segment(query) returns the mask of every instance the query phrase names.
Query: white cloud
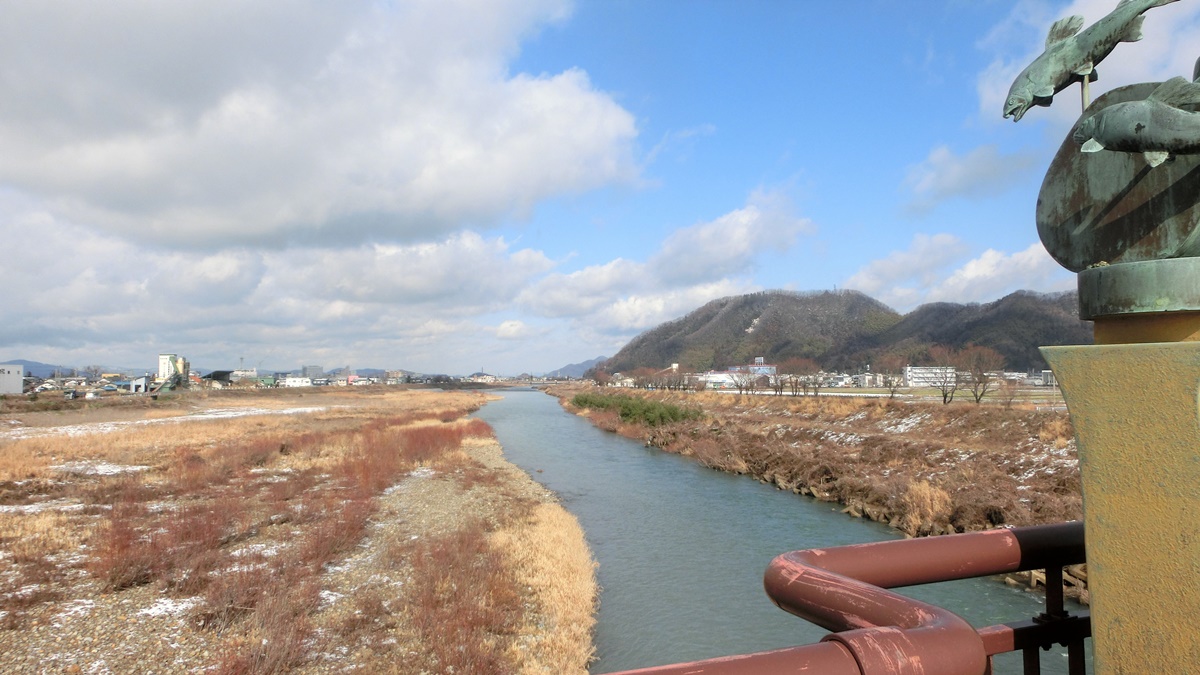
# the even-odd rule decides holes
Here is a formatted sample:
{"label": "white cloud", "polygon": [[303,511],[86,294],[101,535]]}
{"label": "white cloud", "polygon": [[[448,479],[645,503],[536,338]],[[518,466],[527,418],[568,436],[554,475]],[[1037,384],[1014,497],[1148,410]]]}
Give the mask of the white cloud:
{"label": "white cloud", "polygon": [[1074,276],[1059,266],[1045,251],[1040,243],[1035,243],[1023,250],[1011,254],[989,249],[975,258],[962,262],[968,250],[966,244],[953,235],[940,234],[932,236],[917,234],[908,250],[894,252],[886,257],[867,264],[844,283],[845,287],[860,290],[903,312],[923,303],[940,301],[966,303],[991,301],[1017,290],[1031,290],[1045,292],[1068,290],[1074,287]]}
{"label": "white cloud", "polygon": [[712,300],[762,290],[759,286],[749,282],[734,280],[723,280],[679,289],[632,295],[617,299],[588,318],[588,329],[597,332],[631,337],[635,334],[654,327],[664,322],[683,316]]}
{"label": "white cloud", "polygon": [[1025,176],[1036,163],[1036,156],[1026,152],[1004,155],[993,145],[980,146],[961,156],[942,145],[934,148],[922,164],[909,167],[906,182],[914,195],[907,208],[914,213],[926,213],[945,200],[957,197],[976,199],[999,195]]}
{"label": "white cloud", "polygon": [[753,191],[744,207],[723,215],[714,220],[678,230],[665,240],[660,251],[649,261],[656,275],[667,283],[699,283],[748,272],[762,253],[769,249],[785,251],[792,247],[800,234],[810,233],[816,230],[809,220],[796,217],[790,201],[782,192],[761,190]]}
{"label": "white cloud", "polygon": [[809,220],[794,216],[792,204],[781,191],[754,190],[745,205],[715,219],[673,232],[645,262],[619,259],[572,272],[549,274],[522,292],[517,302],[540,316],[574,319],[576,327],[603,334],[632,334],[685,314],[712,299],[759,290],[759,286],[745,278],[765,251],[784,251],[795,245],[796,238],[815,229]]}
{"label": "white cloud", "polygon": [[1033,290],[1045,292],[1069,290],[1075,287],[1075,275],[1069,273],[1051,258],[1040,243],[1034,243],[1024,250],[1009,254],[989,249],[952,272],[949,276],[929,289],[924,298],[925,302],[945,301],[958,302],[982,302],[994,300],[1017,290]]}
{"label": "white cloud", "polygon": [[[991,63],[977,78],[981,117],[991,123],[1003,122],[1002,111],[1009,89],[1018,74],[1043,51],[1045,38],[1053,21],[1078,14],[1085,18],[1085,27],[1094,23],[1112,11],[1117,4],[1112,0],[1076,0],[1065,6],[1043,0],[1023,0],[1014,5],[1008,17],[980,42],[980,47],[994,55]],[[1194,61],[1197,55],[1195,48],[1200,42],[1200,6],[1191,2],[1177,2],[1144,12],[1143,40],[1133,43],[1122,43],[1096,68],[1100,78],[1090,86],[1093,100],[1105,91],[1133,83],[1165,80],[1177,76],[1191,77]],[[1061,137],[1080,115],[1079,86],[1072,86],[1056,95],[1053,106],[1046,108],[1036,107],[1019,123],[1032,124],[1034,120],[1046,120],[1054,129],[1052,137]]]}
{"label": "white cloud", "polygon": [[632,292],[636,288],[648,286],[651,281],[645,264],[619,258],[601,265],[595,265],[567,274],[557,273],[548,275],[522,292],[518,301],[542,316],[553,317],[579,317],[592,313],[617,298]]}
{"label": "white cloud", "polygon": [[495,329],[495,334],[499,339],[506,340],[524,340],[536,334],[535,330],[527,324],[519,320],[508,320],[500,323]]}
{"label": "white cloud", "polygon": [[647,164],[651,164],[664,152],[670,150],[681,159],[687,158],[696,139],[713,135],[716,131],[716,126],[708,123],[680,130],[667,131],[661,139],[646,155],[643,161]]}
{"label": "white cloud", "polygon": [[58,2],[5,4],[0,11],[0,79],[8,102],[0,111],[0,181],[45,200],[61,215],[167,246],[306,243],[354,244],[367,240],[436,240],[468,223],[478,225],[525,212],[545,197],[638,178],[632,150],[637,132],[633,117],[576,70],[534,76],[507,72],[522,38],[569,12],[565,0],[348,2],[284,1],[253,6],[226,0],[186,0],[152,6],[126,0],[102,3],[62,0]]}
{"label": "white cloud", "polygon": [[461,312],[485,309],[496,303],[510,301],[529,280],[549,270],[553,264],[540,252],[527,249],[510,252],[508,244],[501,238],[487,239],[473,232],[465,232],[440,242],[408,245],[375,245],[346,249],[291,249],[267,255],[272,275],[270,292],[301,295],[316,300],[340,299],[359,303],[415,306],[443,302]]}
{"label": "white cloud", "polygon": [[[488,331],[467,318],[474,313],[509,308],[519,290],[546,272],[551,264],[540,251],[513,248],[500,238],[487,239],[469,232],[434,244],[365,246],[335,249],[291,249],[262,252],[231,249],[209,254],[189,254],[138,247],[116,236],[95,233],[40,210],[35,202],[0,191],[0,228],[17,254],[0,267],[0,287],[6,288],[4,322],[0,324],[0,347],[12,358],[30,358],[79,365],[101,359],[113,366],[143,364],[160,350],[180,352],[204,367],[231,367],[230,355],[249,357],[251,366],[267,355],[273,365],[372,359],[366,365],[414,363],[412,353],[444,366],[472,352],[469,343]],[[537,333],[519,322],[504,324],[491,334],[510,339]]]}
{"label": "white cloud", "polygon": [[846,288],[857,289],[896,308],[910,304],[916,293],[915,288],[927,288],[935,284],[943,269],[967,252],[966,244],[951,234],[938,234],[934,235],[916,234],[908,250],[892,252],[884,258],[869,262],[843,283]]}

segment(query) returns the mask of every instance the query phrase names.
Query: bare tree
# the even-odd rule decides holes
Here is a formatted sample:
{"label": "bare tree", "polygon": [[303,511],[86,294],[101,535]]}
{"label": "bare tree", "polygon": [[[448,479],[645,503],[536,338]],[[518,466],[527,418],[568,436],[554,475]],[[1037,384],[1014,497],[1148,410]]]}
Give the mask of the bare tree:
{"label": "bare tree", "polygon": [[908,360],[902,355],[894,353],[886,353],[876,359],[876,368],[882,375],[882,381],[889,394],[889,399],[894,398],[896,393],[904,384],[903,370]]}
{"label": "bare tree", "polygon": [[748,393],[752,393],[756,390],[758,376],[752,373],[739,371],[733,371],[730,374],[735,387],[737,388],[739,394]]}
{"label": "bare tree", "polygon": [[929,349],[930,359],[934,366],[941,368],[933,377],[931,383],[942,395],[943,405],[952,402],[961,382],[958,372],[958,354],[953,349],[940,345],[935,345]]}
{"label": "bare tree", "polygon": [[787,385],[787,375],[776,373],[776,374],[769,376],[769,383],[776,396],[781,396],[783,393]]}
{"label": "bare tree", "polygon": [[1019,393],[1019,385],[1018,381],[1005,379],[1000,385],[999,394],[1005,410],[1011,409]]}
{"label": "bare tree", "polygon": [[778,367],[778,371],[787,375],[792,388],[792,394],[798,394],[801,389],[806,396],[813,383],[810,377],[820,371],[817,363],[811,359],[807,358],[794,357],[785,360]]}
{"label": "bare tree", "polygon": [[655,376],[657,371],[648,367],[643,367],[632,370],[628,375],[634,380],[634,385],[639,388],[652,388],[655,384]]}
{"label": "bare tree", "polygon": [[965,385],[971,393],[975,403],[979,404],[985,395],[996,388],[998,380],[997,371],[1001,371],[1004,366],[1004,357],[995,350],[987,347],[975,345],[968,345],[957,354],[958,367],[965,373]]}
{"label": "bare tree", "polygon": [[797,396],[801,394],[802,380],[800,376],[792,374],[787,374],[783,376],[786,380],[788,386],[792,395]]}

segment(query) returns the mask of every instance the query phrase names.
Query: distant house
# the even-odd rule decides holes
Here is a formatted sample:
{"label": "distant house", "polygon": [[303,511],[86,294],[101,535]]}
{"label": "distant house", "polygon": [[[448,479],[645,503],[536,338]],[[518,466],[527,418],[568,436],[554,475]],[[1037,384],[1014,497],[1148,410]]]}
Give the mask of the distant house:
{"label": "distant house", "polygon": [[311,378],[299,376],[293,376],[289,375],[282,380],[279,386],[286,387],[310,387],[314,385]]}
{"label": "distant house", "polygon": [[147,375],[124,381],[118,381],[114,383],[116,388],[126,390],[132,393],[144,393],[149,391],[151,378]]}

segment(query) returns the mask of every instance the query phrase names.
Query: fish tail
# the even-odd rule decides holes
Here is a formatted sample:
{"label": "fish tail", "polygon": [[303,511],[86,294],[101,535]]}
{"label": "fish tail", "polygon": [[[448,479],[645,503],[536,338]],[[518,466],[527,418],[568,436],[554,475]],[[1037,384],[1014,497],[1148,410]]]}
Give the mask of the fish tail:
{"label": "fish tail", "polygon": [[1138,15],[1130,21],[1121,36],[1120,41],[1125,42],[1135,42],[1140,41],[1143,37],[1142,28],[1145,18],[1143,15]]}

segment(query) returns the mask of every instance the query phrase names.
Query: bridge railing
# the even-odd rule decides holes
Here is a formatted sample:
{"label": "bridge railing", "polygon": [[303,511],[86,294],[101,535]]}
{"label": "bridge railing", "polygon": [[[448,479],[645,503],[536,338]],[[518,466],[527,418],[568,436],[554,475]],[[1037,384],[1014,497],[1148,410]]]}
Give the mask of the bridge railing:
{"label": "bridge railing", "polygon": [[[1023,651],[1025,675],[1040,674],[1039,651],[1058,643],[1067,647],[1070,675],[1085,675],[1083,640],[1091,635],[1088,613],[1072,615],[1064,610],[1062,568],[1084,562],[1083,524],[1074,522],[788,552],[775,558],[765,572],[764,585],[768,596],[781,608],[834,632],[812,645],[629,671],[628,675],[740,675],[790,673],[829,675],[986,675],[991,672],[991,657],[1004,652]],[[976,629],[952,612],[885,590],[891,588],[1041,569],[1046,571],[1046,610],[1035,618]]]}

